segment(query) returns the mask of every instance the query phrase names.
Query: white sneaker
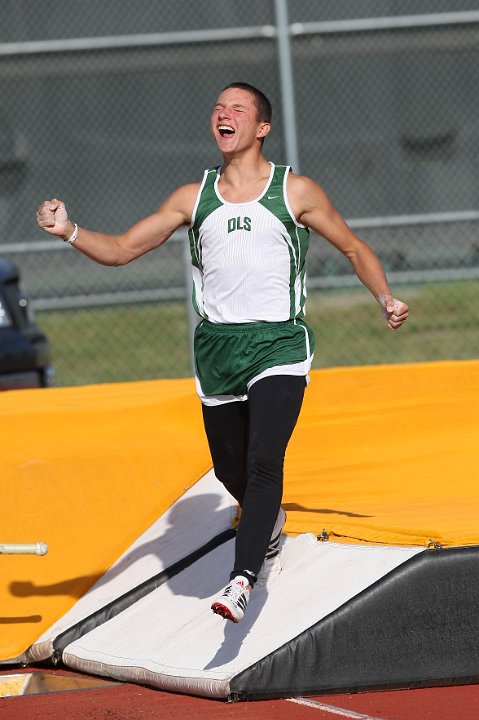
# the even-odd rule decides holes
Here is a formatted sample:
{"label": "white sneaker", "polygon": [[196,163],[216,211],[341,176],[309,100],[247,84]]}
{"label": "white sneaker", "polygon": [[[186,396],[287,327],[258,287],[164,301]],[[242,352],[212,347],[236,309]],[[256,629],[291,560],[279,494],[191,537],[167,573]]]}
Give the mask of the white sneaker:
{"label": "white sneaker", "polygon": [[282,569],[281,560],[279,554],[280,539],[282,531],[286,521],[286,514],[283,508],[280,508],[271,537],[263,564],[257,577],[256,585],[262,587],[266,586],[281,573]]}
{"label": "white sneaker", "polygon": [[243,576],[236,576],[225,588],[220,597],[212,604],[211,609],[217,614],[236,623],[243,619],[244,615],[249,599],[250,594],[249,585],[249,580]]}

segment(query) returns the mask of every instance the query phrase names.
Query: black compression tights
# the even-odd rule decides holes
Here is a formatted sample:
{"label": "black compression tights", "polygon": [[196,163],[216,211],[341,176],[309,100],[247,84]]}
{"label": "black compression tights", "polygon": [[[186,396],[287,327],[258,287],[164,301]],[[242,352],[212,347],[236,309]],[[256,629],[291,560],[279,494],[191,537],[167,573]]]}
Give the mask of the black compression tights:
{"label": "black compression tights", "polygon": [[283,467],[286,448],[298,418],[303,399],[305,384],[305,377],[279,375],[264,378],[254,383],[249,392],[247,401],[233,402],[216,406],[203,406],[203,418],[216,476],[225,486],[242,508],[236,539],[234,568],[231,577],[246,571],[257,575],[264,559],[281,503],[283,488]]}

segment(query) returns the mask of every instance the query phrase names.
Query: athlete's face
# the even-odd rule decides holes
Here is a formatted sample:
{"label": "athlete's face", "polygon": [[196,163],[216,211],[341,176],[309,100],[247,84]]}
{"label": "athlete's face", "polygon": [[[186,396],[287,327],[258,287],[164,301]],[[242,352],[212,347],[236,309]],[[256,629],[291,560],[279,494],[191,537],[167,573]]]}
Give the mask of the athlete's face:
{"label": "athlete's face", "polygon": [[262,121],[258,121],[257,110],[254,96],[248,91],[238,88],[229,88],[220,94],[212,114],[211,123],[211,129],[220,151],[224,154],[229,154],[247,149],[255,144],[261,138],[265,137],[270,129],[270,124]]}

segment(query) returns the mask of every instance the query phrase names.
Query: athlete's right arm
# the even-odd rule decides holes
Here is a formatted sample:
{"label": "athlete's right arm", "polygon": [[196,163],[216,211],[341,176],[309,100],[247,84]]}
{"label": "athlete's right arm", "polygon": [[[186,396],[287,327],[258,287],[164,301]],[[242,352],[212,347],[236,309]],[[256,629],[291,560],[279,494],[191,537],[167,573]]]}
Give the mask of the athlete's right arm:
{"label": "athlete's right arm", "polygon": [[[136,258],[161,245],[179,228],[190,223],[200,184],[189,184],[179,188],[166,199],[157,211],[136,223],[123,233],[115,235],[96,232],[79,227],[74,247],[93,260],[104,265],[114,266],[127,264]],[[38,225],[48,233],[66,241],[73,235],[75,227],[63,202],[57,198],[43,202],[38,208],[36,217]]]}

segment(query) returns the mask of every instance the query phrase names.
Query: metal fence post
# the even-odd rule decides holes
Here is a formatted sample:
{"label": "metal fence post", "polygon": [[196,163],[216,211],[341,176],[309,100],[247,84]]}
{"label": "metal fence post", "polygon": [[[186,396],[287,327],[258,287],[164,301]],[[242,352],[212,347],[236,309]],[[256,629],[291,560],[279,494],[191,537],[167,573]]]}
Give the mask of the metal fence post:
{"label": "metal fence post", "polygon": [[288,0],[275,0],[275,9],[277,28],[278,65],[279,70],[284,129],[286,160],[296,173],[300,172],[295,106],[295,100],[290,36],[288,16]]}

